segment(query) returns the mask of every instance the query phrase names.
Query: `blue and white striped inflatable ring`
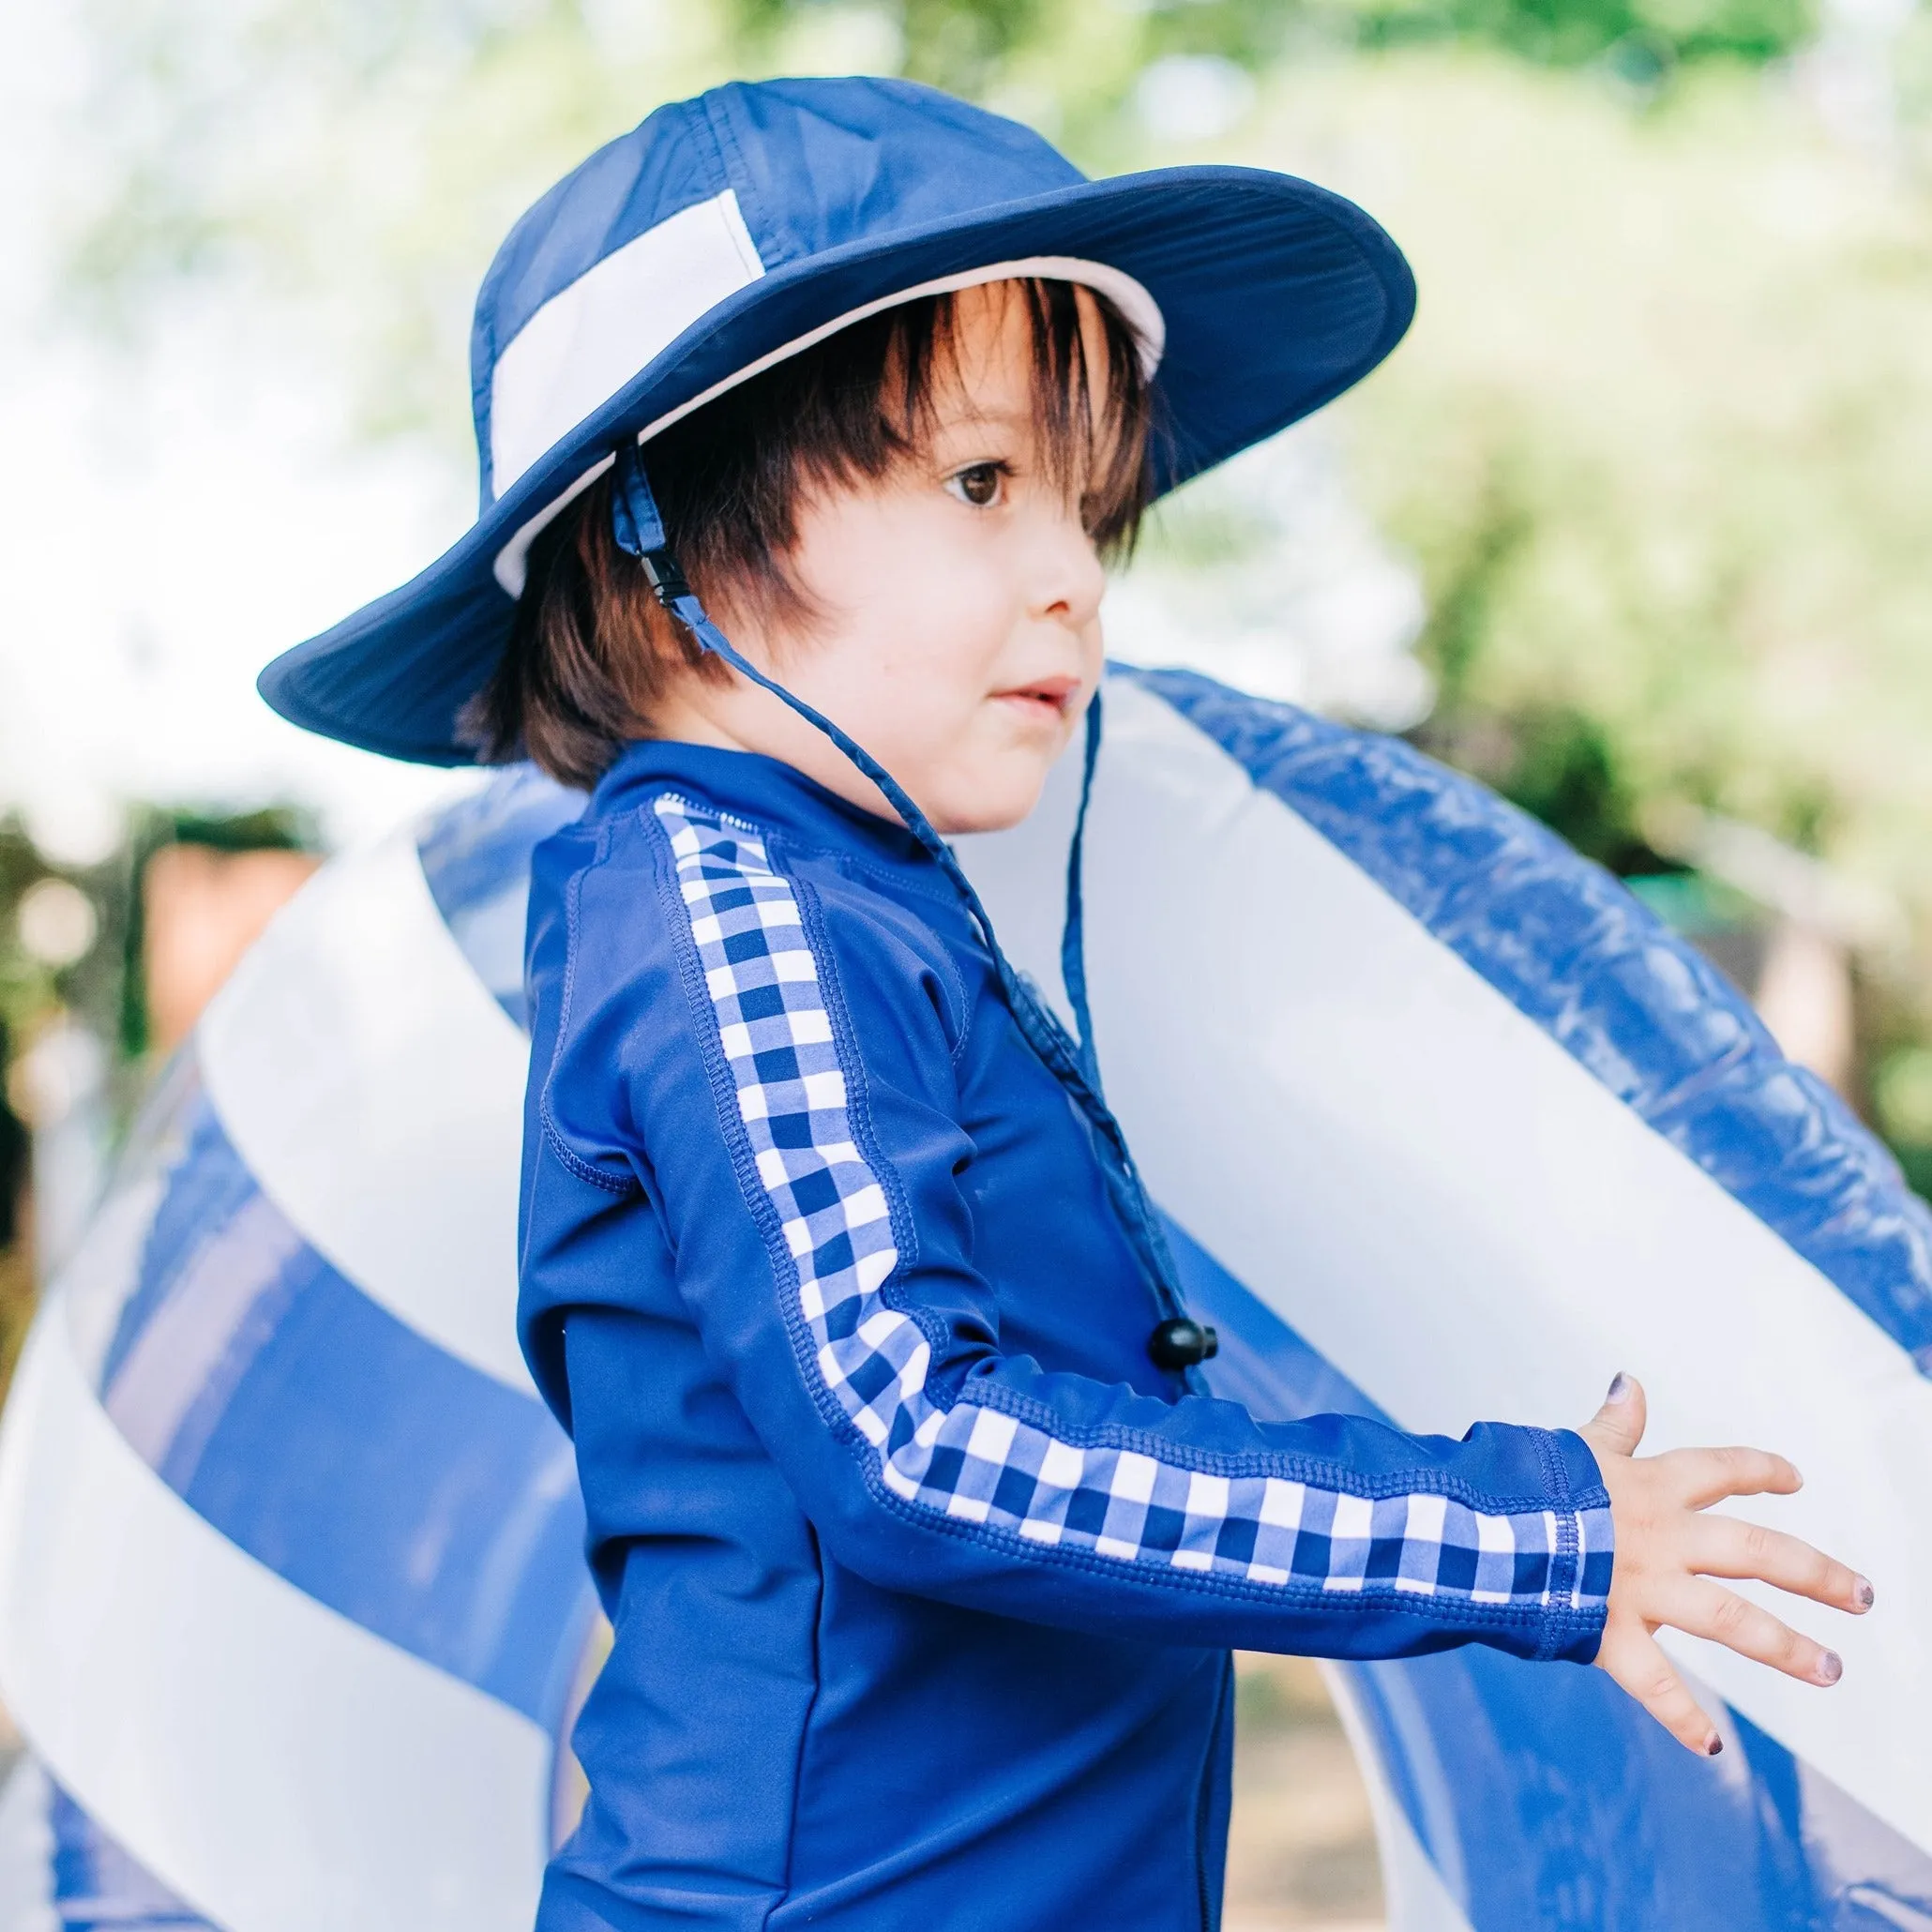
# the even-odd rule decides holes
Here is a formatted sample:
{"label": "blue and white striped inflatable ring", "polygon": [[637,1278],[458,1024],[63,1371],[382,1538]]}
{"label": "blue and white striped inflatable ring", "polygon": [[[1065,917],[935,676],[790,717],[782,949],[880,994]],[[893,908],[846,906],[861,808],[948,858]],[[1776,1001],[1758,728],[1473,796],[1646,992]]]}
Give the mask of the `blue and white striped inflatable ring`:
{"label": "blue and white striped inflatable ring", "polygon": [[[1489,794],[1406,749],[1175,672],[1115,676],[1087,853],[1088,956],[1101,1062],[1200,1307],[1225,1337],[1215,1383],[1268,1414],[1351,1407],[1456,1433],[1476,1416],[1578,1421],[1620,1366],[1645,1379],[1656,1447],[1685,1440],[1775,1443],[1810,1480],[1776,1515],[1879,1578],[1879,1611],[1833,1633],[1848,1672],[1826,1696],[1686,1640],[1677,1653],[1720,1699],[1728,1750],[1713,1763],[1684,1754],[1599,1674],[1474,1651],[1331,1673],[1375,1800],[1392,1926],[1402,1932],[1932,1927],[1932,1688],[1919,1606],[1932,1600],[1932,1543],[1918,1495],[1932,1452],[1932,1219],[1841,1104],[1779,1053],[1734,992],[1611,881]],[[522,1041],[518,980],[528,852],[575,802],[527,773],[510,775],[415,835],[331,865],[279,918],[207,1015],[27,1346],[0,1445],[0,1691],[33,1749],[0,1806],[0,1926],[215,1926],[246,1932],[521,1932],[574,1793],[562,1732],[597,1653],[569,1453],[526,1381],[511,1326]],[[1064,773],[1027,827],[962,845],[1011,952],[1053,997],[1071,782]]]}

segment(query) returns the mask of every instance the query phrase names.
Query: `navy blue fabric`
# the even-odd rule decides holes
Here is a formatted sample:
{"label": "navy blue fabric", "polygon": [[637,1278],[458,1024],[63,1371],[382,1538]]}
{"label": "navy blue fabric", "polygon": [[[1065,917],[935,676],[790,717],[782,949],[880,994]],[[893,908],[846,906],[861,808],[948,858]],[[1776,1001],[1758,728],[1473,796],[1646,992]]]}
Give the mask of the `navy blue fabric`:
{"label": "navy blue fabric", "polygon": [[1890,1154],[1822,1079],[1787,1061],[1745,1001],[1709,962],[1608,875],[1496,794],[1395,740],[1354,731],[1228,689],[1192,672],[1132,673],[1226,750],[1260,788],[1281,798],[1630,1107],[1817,1268],[1932,1374],[1932,1209],[1909,1188]]}
{"label": "navy blue fabric", "polygon": [[[1460,1444],[1337,1415],[1267,1425],[1155,1369],[1144,1349],[1158,1306],[1115,1218],[1089,1127],[1017,1030],[989,954],[960,900],[915,838],[768,759],[697,747],[645,743],[626,753],[578,825],[539,847],[533,870],[529,970],[534,1034],[523,1186],[521,1336],[539,1387],[575,1439],[595,1574],[616,1641],[574,1739],[592,1785],[583,1823],[548,1875],[542,1931],[669,1926],[1057,1928],[1104,1918],[1125,1932],[1213,1924],[1226,1812],[1229,1646],[1381,1657],[1483,1641],[1523,1655],[1591,1656],[1602,1614],[1529,1594],[1504,1603],[1244,1577],[1225,1544],[1197,1569],[1158,1560],[1183,1531],[1148,1510],[1140,1551],[1026,1541],[1000,1526],[1011,1466],[980,1508],[926,1508],[888,1484],[858,1412],[836,1400],[825,1364],[853,1338],[799,1312],[806,1272],[851,1266],[852,1250],[785,1245],[742,1086],[731,1088],[718,1010],[809,1018],[819,1007],[754,1006],[760,952],[696,933],[754,852],[770,859],[766,909],[797,913],[842,1072],[839,1105],[883,1187],[896,1255],[876,1321],[921,1336],[930,1360],[913,1366],[938,1417],[982,1417],[1234,1491],[1262,1475],[1359,1497],[1442,1496],[1488,1513],[1570,1521],[1606,1502],[1588,1449],[1573,1435],[1483,1425]],[[810,1074],[800,1056],[753,1042],[771,1083]],[[929,1480],[970,1503],[958,1458]]]}
{"label": "navy blue fabric", "polygon": [[[503,652],[513,607],[491,567],[510,537],[638,431],[770,354],[860,307],[933,279],[1019,258],[1068,255],[1109,264],[1143,283],[1165,315],[1168,345],[1155,385],[1165,423],[1155,482],[1164,491],[1318,408],[1374,367],[1399,340],[1413,311],[1414,283],[1396,245],[1355,205],[1297,178],[1253,169],[1196,166],[1089,182],[1034,134],[913,83],[843,78],[736,84],[659,112],[568,176],[518,224],[483,283],[473,338],[473,388],[484,466],[483,514],[468,535],[416,580],[273,662],[260,680],[265,700],[296,723],[375,750],[429,762],[470,762],[454,720]],[[729,185],[768,273],[712,309],[500,495],[488,474],[490,375],[498,355],[539,306],[618,246]]]}

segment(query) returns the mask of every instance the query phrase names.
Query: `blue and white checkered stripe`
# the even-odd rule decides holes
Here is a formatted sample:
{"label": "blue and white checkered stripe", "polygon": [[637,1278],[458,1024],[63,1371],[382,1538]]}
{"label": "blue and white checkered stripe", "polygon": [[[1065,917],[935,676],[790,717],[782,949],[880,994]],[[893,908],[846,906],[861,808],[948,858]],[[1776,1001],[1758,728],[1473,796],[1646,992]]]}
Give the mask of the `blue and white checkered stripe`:
{"label": "blue and white checkered stripe", "polygon": [[820,973],[790,880],[774,869],[756,829],[667,794],[654,807],[671,844],[744,1131],[796,1272],[800,1311],[816,1345],[814,1367],[878,1459],[879,1479],[900,1499],[1049,1547],[1068,1547],[1127,1562],[1328,1593],[1388,1591],[1489,1606],[1549,1609],[1558,1553],[1569,1557],[1566,1607],[1584,1611],[1601,1604],[1610,1534],[1607,1510],[1485,1515],[1438,1492],[1366,1498],[1281,1475],[1223,1475],[1176,1466],[1136,1449],[1070,1444],[1003,1411],[964,1400],[941,1408],[927,1392],[931,1348],[920,1326],[883,1299],[898,1258],[884,1189],[856,1142]]}

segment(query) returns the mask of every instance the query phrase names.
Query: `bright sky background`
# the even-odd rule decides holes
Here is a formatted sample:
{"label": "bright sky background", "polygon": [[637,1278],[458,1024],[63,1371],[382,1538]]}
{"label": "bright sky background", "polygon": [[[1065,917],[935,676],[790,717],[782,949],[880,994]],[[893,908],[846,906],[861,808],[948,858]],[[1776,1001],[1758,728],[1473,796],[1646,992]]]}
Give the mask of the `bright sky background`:
{"label": "bright sky background", "polygon": [[18,805],[51,854],[96,858],[112,839],[120,801],[134,798],[225,807],[294,799],[319,808],[332,841],[367,838],[465,777],[426,772],[337,747],[281,722],[253,692],[253,675],[269,657],[406,579],[462,530],[472,510],[462,482],[423,451],[346,452],[332,429],[340,402],[326,376],[290,365],[258,318],[228,309],[182,325],[139,363],[79,340],[49,309],[51,241],[64,174],[79,163],[65,111],[79,84],[75,53],[55,9],[8,0],[0,25],[0,811]]}

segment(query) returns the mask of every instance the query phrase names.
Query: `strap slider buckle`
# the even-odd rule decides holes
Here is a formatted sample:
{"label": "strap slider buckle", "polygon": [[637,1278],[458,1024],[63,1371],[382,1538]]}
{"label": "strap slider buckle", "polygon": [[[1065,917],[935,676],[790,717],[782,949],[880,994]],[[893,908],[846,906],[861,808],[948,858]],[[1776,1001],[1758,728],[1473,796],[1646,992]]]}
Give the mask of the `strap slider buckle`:
{"label": "strap slider buckle", "polygon": [[650,586],[660,605],[669,612],[675,614],[674,607],[678,600],[692,596],[690,587],[676,560],[668,550],[658,549],[642,552],[640,561]]}

